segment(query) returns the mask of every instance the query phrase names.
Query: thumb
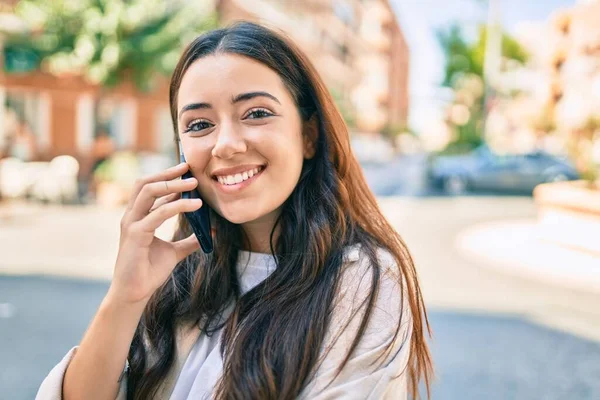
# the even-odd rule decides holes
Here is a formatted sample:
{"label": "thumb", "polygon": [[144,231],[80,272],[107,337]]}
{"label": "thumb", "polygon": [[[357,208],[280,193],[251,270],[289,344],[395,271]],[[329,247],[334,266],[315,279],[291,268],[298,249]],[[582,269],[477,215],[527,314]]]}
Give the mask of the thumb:
{"label": "thumb", "polygon": [[181,261],[192,253],[200,248],[200,244],[194,233],[188,237],[179,241],[173,243],[176,253],[177,262]]}

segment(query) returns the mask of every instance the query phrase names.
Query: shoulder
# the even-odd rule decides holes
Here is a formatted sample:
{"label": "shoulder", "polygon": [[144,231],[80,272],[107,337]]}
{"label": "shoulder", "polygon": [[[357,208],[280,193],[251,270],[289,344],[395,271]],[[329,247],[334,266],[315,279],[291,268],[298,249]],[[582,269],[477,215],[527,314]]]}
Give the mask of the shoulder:
{"label": "shoulder", "polygon": [[[352,266],[356,267],[358,265],[364,268],[368,267],[372,267],[372,261],[363,246],[359,244],[350,245],[345,248],[343,254],[343,260],[346,266]],[[398,264],[393,254],[388,250],[379,246],[375,251],[375,258],[380,268],[383,268],[387,272],[398,269]]]}
{"label": "shoulder", "polygon": [[338,291],[333,307],[332,326],[343,325],[349,321],[349,328],[353,326],[357,328],[372,303],[369,321],[365,332],[366,340],[371,336],[376,340],[380,340],[384,337],[394,337],[400,323],[400,332],[409,333],[412,322],[405,279],[397,260],[391,252],[382,248],[375,249],[374,261],[360,245],[348,247],[344,253],[344,261],[338,285]]}
{"label": "shoulder", "polygon": [[343,291],[352,290],[357,291],[365,295],[370,293],[375,282],[375,278],[378,278],[379,290],[381,295],[397,296],[397,300],[400,300],[401,294],[405,292],[405,280],[403,276],[402,271],[395,256],[388,250],[380,247],[376,249],[373,256],[369,255],[360,245],[353,245],[347,247],[344,252],[342,269],[340,277],[340,289]]}
{"label": "shoulder", "polygon": [[[340,273],[338,287],[331,309],[329,325],[323,342],[320,360],[315,379],[307,390],[310,395],[305,398],[313,398],[315,393],[328,393],[330,398],[349,396],[362,396],[372,398],[384,398],[384,391],[391,386],[395,377],[402,376],[394,388],[403,387],[400,392],[405,391],[406,383],[405,369],[410,355],[410,344],[412,328],[412,319],[399,265],[392,253],[384,249],[377,249],[373,258],[359,246],[349,246],[344,253],[344,264]],[[355,343],[356,338],[360,335],[360,339]],[[375,276],[379,277],[375,285]]]}

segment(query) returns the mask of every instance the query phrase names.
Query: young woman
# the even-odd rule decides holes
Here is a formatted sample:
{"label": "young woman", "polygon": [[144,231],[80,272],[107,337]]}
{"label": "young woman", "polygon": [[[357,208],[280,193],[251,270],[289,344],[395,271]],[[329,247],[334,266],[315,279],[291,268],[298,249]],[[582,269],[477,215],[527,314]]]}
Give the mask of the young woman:
{"label": "young woman", "polygon": [[[199,36],[184,52],[171,80],[170,101],[176,143],[188,161],[138,182],[122,220],[120,246],[111,286],[79,347],[73,348],[46,378],[38,394],[38,399],[202,399],[400,399],[417,394],[420,380],[429,385],[431,361],[425,338],[428,324],[415,270],[406,246],[381,213],[352,152],[347,129],[318,73],[300,50],[281,35],[254,23],[240,23]],[[202,201],[181,198],[181,192],[196,189],[212,210],[214,251],[204,255],[185,218],[180,218],[173,242],[161,241],[153,233],[167,219],[202,207]],[[189,169],[195,178],[178,180]]]}

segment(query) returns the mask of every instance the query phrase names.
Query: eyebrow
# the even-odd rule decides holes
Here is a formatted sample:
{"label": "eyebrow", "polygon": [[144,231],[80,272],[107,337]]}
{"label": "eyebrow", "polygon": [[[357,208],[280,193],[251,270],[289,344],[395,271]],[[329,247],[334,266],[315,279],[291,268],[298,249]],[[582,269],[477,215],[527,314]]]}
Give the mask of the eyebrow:
{"label": "eyebrow", "polygon": [[[266,97],[276,102],[281,105],[281,102],[274,96],[267,92],[261,91],[256,91],[254,92],[249,92],[240,94],[232,98],[231,101],[232,104],[252,99],[256,97]],[[191,103],[183,106],[179,113],[179,119],[184,112],[191,110],[204,109],[208,109],[212,108],[212,104],[203,102],[201,103]]]}

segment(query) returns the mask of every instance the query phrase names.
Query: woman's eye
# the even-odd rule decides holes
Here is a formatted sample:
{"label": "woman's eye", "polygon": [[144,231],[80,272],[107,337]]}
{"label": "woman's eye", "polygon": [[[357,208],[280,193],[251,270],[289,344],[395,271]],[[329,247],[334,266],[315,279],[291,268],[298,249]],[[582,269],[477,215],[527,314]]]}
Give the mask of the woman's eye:
{"label": "woman's eye", "polygon": [[204,129],[211,127],[213,125],[206,121],[200,120],[195,120],[188,124],[188,125],[185,131],[186,132],[198,132]]}
{"label": "woman's eye", "polygon": [[264,109],[256,109],[251,111],[247,114],[246,120],[247,119],[259,119],[268,117],[274,115],[268,111]]}

